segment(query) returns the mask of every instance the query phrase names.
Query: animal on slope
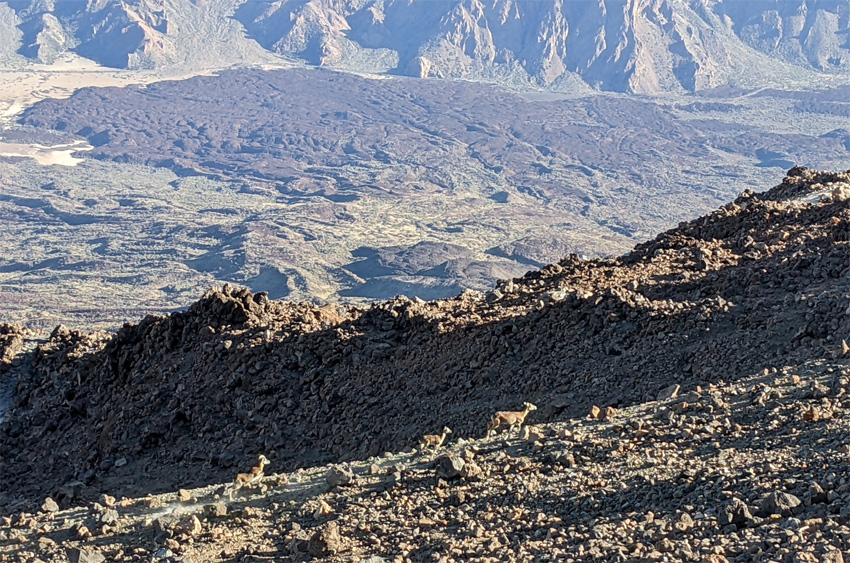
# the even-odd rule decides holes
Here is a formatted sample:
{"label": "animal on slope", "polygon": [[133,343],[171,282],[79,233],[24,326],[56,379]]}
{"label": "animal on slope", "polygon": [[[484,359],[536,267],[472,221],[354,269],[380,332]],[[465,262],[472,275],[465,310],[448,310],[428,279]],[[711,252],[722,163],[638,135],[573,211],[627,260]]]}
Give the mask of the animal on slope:
{"label": "animal on slope", "polygon": [[496,412],[487,425],[487,436],[489,437],[499,426],[506,425],[510,426],[509,431],[515,427],[520,428],[531,411],[537,410],[537,407],[531,403],[525,402],[523,411],[502,411]]}
{"label": "animal on slope", "polygon": [[265,467],[270,463],[264,454],[260,454],[258,458],[258,464],[251,469],[249,473],[239,473],[233,483],[229,485],[227,489],[228,495],[231,500],[234,493],[243,487],[251,487],[262,479]]}
{"label": "animal on slope", "polygon": [[420,438],[419,443],[420,449],[432,448],[437,450],[442,445],[447,435],[453,431],[448,427],[443,427],[442,434],[436,435],[425,435]]}

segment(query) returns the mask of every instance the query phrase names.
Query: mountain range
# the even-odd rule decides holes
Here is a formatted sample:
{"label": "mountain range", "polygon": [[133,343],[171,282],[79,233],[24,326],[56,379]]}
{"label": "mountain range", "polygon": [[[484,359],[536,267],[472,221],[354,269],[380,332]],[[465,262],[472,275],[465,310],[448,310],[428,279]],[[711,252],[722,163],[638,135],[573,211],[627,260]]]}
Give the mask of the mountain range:
{"label": "mountain range", "polygon": [[454,78],[493,81],[518,87],[540,87],[557,91],[575,91],[589,88],[631,93],[688,92],[730,85],[748,87],[802,83],[850,74],[850,3],[845,0],[570,0],[282,0],[243,2],[239,0],[193,0],[65,1],[8,0],[0,5],[0,26],[14,30],[0,36],[0,53],[13,51],[25,59],[49,64],[70,52],[109,67],[138,69],[206,65],[223,66],[268,60],[270,54],[305,63],[361,72],[398,74],[426,78]]}

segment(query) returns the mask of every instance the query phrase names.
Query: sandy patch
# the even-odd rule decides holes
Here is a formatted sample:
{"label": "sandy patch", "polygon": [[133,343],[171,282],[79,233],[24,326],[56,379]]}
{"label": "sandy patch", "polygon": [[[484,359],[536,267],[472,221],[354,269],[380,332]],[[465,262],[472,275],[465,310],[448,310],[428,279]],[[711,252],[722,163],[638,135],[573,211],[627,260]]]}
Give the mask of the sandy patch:
{"label": "sandy patch", "polygon": [[33,158],[38,164],[47,166],[53,165],[74,167],[85,160],[72,155],[76,152],[93,150],[92,146],[82,141],[75,142],[47,147],[37,144],[20,144],[0,142],[0,157],[14,157]]}

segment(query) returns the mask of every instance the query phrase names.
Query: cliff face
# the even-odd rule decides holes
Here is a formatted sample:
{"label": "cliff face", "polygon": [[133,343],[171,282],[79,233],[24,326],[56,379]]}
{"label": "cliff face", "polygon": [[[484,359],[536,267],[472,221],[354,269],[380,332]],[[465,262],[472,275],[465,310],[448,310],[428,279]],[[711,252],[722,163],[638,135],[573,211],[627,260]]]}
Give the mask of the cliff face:
{"label": "cliff face", "polygon": [[728,0],[724,2],[710,3],[712,8],[744,43],[764,53],[798,65],[828,72],[847,71],[850,66],[848,51],[850,47],[850,3],[840,0],[807,0],[793,1],[771,0]]}
{"label": "cliff face", "polygon": [[20,53],[40,63],[50,64],[68,50],[105,65],[118,68],[152,68],[174,62],[174,47],[168,39],[169,25],[163,0],[131,0],[127,2],[113,2],[106,0],[98,0],[86,3],[79,2],[67,3],[14,1],[9,3],[23,22],[19,27],[23,33]]}
{"label": "cliff face", "polygon": [[[229,22],[232,14],[249,36],[269,51],[313,63],[369,72],[391,72],[422,77],[481,79],[517,85],[529,83],[557,90],[573,90],[585,83],[597,89],[640,93],[694,91],[729,84],[748,86],[776,85],[796,73],[850,73],[849,2],[845,0],[569,0],[537,1],[511,0],[287,0],[248,2],[221,0],[198,4],[183,0],[142,0],[55,4],[23,0],[10,0],[24,31],[20,52],[35,60],[50,62],[68,49],[108,66],[133,68],[166,66],[186,60],[186,51],[196,50],[221,29],[215,23]],[[221,51],[219,65],[234,63],[227,51]]]}
{"label": "cliff face", "polygon": [[512,0],[392,0],[366,3],[340,0],[280,0],[269,3],[246,3],[236,14],[251,35],[267,48],[317,64],[348,65],[365,60],[393,62],[395,72],[422,77],[479,77],[507,81],[526,81],[550,87],[566,87],[577,77],[597,89],[632,92],[691,91],[778,75],[788,70],[783,63],[805,70],[847,72],[850,67],[847,34],[850,3],[837,1],[824,2],[799,0],[713,2],[706,0],[595,0],[535,2]]}

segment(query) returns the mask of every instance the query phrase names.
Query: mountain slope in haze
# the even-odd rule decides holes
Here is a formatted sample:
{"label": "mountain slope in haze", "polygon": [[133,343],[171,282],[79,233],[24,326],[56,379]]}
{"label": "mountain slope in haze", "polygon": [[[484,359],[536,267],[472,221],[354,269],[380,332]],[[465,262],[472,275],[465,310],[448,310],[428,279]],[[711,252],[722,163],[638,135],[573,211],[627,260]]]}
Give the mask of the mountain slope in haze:
{"label": "mountain slope in haze", "polygon": [[132,0],[119,2],[114,0],[41,2],[26,0],[8,0],[7,5],[15,12],[20,37],[10,36],[0,38],[0,53],[4,45],[16,45],[18,53],[37,63],[52,64],[70,52],[108,67],[132,69],[189,68],[209,68],[239,64],[273,61],[273,57],[252,41],[245,38],[241,26],[230,17],[235,9],[235,0],[209,0],[198,2],[187,0]]}
{"label": "mountain slope in haze", "polygon": [[389,72],[420,77],[480,79],[518,86],[536,85],[565,92],[585,88],[641,93],[696,91],[729,84],[753,87],[811,80],[818,75],[850,73],[850,3],[846,0],[726,0],[556,0],[549,2],[517,0],[217,0],[196,3],[189,0],[150,0],[44,3],[27,0],[7,0],[21,20],[22,39],[19,52],[34,60],[50,62],[67,50],[111,67],[145,68],[204,63],[220,66],[262,60],[258,45],[242,36],[246,34],[270,52],[314,64],[365,72]]}
{"label": "mountain slope in haze", "polygon": [[399,298],[365,308],[271,302],[266,294],[230,287],[212,290],[188,310],[127,325],[116,333],[82,334],[60,326],[34,349],[22,328],[4,327],[4,342],[14,360],[3,362],[2,381],[17,383],[12,409],[0,426],[0,470],[5,477],[6,497],[42,497],[73,480],[115,494],[165,490],[229,479],[236,461],[267,453],[284,470],[336,460],[353,460],[408,446],[425,430],[449,425],[458,435],[478,436],[492,411],[528,400],[540,406],[537,421],[585,415],[593,404],[622,406],[654,398],[657,391],[675,383],[687,388],[753,375],[775,368],[846,354],[848,275],[850,264],[850,173],[819,173],[795,167],[782,184],[763,194],[746,193],[717,211],[673,229],[615,259],[581,260],[576,255],[504,283],[486,294],[468,291],[455,298],[429,302]]}
{"label": "mountain slope in haze", "polygon": [[850,46],[847,33],[850,2],[796,0],[715,2],[704,0],[592,0],[540,2],[516,0],[461,0],[364,2],[337,0],[278,0],[243,4],[235,15],[264,46],[279,53],[299,56],[312,63],[354,65],[357,58],[368,52],[385,61],[387,51],[396,56],[395,72],[422,77],[472,77],[524,81],[559,89],[573,89],[576,76],[595,88],[624,92],[695,91],[732,83],[772,80],[790,71],[780,61],[802,69],[845,73],[850,71]]}

